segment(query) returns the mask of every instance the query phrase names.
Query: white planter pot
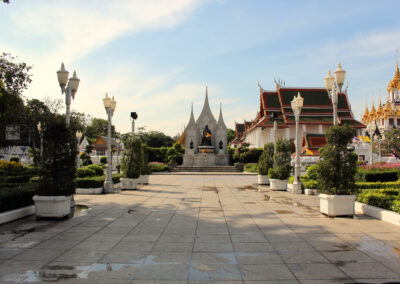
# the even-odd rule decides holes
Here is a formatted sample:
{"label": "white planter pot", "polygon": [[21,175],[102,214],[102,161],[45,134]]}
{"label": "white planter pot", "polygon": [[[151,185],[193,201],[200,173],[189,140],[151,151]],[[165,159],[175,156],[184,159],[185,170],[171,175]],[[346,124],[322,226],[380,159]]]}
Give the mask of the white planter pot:
{"label": "white planter pot", "polygon": [[356,199],[356,195],[335,195],[319,194],[320,200],[320,212],[328,216],[353,216],[355,207],[354,203]]}
{"label": "white planter pot", "polygon": [[283,180],[277,179],[269,179],[270,181],[270,189],[273,190],[287,190],[287,179]]}
{"label": "white planter pot", "polygon": [[268,176],[269,175],[258,175],[258,184],[263,185],[269,185],[270,183]]}
{"label": "white planter pot", "polygon": [[148,185],[149,183],[149,175],[141,175],[139,178],[139,183],[141,184]]}
{"label": "white planter pot", "polygon": [[101,187],[97,188],[76,188],[75,193],[78,194],[90,195],[97,194],[102,194],[103,190],[103,188]]}
{"label": "white planter pot", "polygon": [[37,217],[52,218],[61,218],[69,215],[70,211],[71,196],[40,196],[34,195],[33,199],[35,203],[35,214]]}
{"label": "white planter pot", "polygon": [[134,179],[132,178],[121,178],[120,181],[121,185],[121,189],[124,190],[133,190],[137,189],[138,181],[139,183],[139,178]]}

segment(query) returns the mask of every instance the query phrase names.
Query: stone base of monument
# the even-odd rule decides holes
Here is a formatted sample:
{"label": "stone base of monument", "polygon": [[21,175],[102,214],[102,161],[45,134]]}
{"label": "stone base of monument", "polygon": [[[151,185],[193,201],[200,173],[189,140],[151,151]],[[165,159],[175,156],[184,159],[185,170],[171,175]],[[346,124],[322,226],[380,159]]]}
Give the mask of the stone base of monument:
{"label": "stone base of monument", "polygon": [[[228,166],[228,164],[229,160],[227,155],[225,154],[216,154],[212,152],[203,152],[204,153],[192,154],[185,154],[183,158],[183,165],[181,166],[188,167],[209,167],[224,166]],[[204,149],[204,151],[207,151],[207,149]]]}

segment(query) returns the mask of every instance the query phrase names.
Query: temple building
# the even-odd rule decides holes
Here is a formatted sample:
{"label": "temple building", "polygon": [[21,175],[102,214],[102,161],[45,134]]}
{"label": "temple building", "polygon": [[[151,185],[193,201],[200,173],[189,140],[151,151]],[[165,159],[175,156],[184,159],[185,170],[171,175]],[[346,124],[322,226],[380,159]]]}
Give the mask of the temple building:
{"label": "temple building", "polygon": [[203,108],[199,117],[195,120],[193,112],[193,104],[192,107],[189,122],[185,129],[184,134],[185,153],[183,159],[183,167],[204,167],[227,166],[229,161],[226,153],[227,143],[227,128],[223,119],[222,112],[222,108],[220,105],[220,111],[218,121],[215,118],[211,111],[209,103],[207,87]]}
{"label": "temple building", "polygon": [[[270,117],[271,113],[276,113],[277,117],[277,138],[295,139],[295,117],[291,107],[291,102],[299,91],[304,100],[304,104],[300,116],[300,127],[303,139],[304,154],[315,155],[317,148],[323,146],[322,138],[329,127],[333,125],[333,105],[325,88],[287,87],[276,81],[276,90],[264,90],[259,84],[260,96],[260,103],[258,112],[255,118],[241,135],[241,141],[249,143],[250,147],[260,148],[266,143],[274,141],[274,135],[273,122]],[[338,94],[338,104],[337,108],[339,124],[347,124],[355,128],[357,137],[366,126],[353,117],[346,89]],[[306,152],[308,143],[312,149]],[[312,144],[311,140],[315,140],[315,144]]]}
{"label": "temple building", "polygon": [[373,102],[370,111],[367,104],[364,114],[362,118],[362,122],[367,125],[367,129],[370,133],[374,129],[378,128],[381,134],[383,134],[395,128],[400,128],[400,74],[398,64],[398,60],[396,60],[396,66],[395,73],[393,79],[389,83],[386,89],[388,94],[386,102],[383,106],[380,99],[378,107],[376,110]]}

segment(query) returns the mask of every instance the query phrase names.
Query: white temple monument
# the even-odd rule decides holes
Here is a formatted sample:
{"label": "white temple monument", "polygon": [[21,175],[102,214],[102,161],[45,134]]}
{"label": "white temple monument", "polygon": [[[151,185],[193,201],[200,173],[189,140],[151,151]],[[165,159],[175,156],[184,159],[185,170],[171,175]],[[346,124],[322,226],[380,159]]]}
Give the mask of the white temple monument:
{"label": "white temple monument", "polygon": [[226,153],[227,147],[227,129],[222,116],[222,108],[220,104],[220,114],[217,122],[212,113],[209,104],[207,86],[206,89],[206,94],[203,108],[200,115],[195,122],[193,111],[193,103],[192,105],[190,119],[185,131],[186,135],[185,140],[185,153],[183,159],[183,167],[206,167],[227,166],[229,161]]}

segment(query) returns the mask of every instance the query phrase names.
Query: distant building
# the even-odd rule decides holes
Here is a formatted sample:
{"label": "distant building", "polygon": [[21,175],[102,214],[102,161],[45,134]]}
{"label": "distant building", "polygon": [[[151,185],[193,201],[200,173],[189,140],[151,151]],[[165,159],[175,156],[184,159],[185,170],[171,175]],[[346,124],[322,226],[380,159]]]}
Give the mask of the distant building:
{"label": "distant building", "polygon": [[104,136],[99,136],[96,141],[92,144],[92,154],[96,156],[106,156],[107,146],[107,141],[110,139],[111,141],[111,147],[115,149],[116,152],[118,150],[120,154],[123,150],[123,144],[122,142],[117,146],[115,139],[110,138]]}
{"label": "distant building", "polygon": [[[250,147],[262,148],[264,144],[274,141],[273,124],[269,116],[273,112],[277,113],[277,138],[295,139],[295,118],[291,106],[291,102],[299,91],[304,100],[304,104],[300,116],[300,130],[305,138],[303,145],[306,147],[311,147],[306,143],[310,143],[309,137],[322,137],[329,127],[333,125],[333,106],[326,89],[320,88],[286,87],[275,81],[276,85],[276,91],[268,91],[259,86],[260,92],[260,104],[258,112],[254,120],[248,125],[245,124],[245,130],[242,135],[242,141],[250,144]],[[339,124],[348,124],[356,130],[356,136],[361,135],[363,129],[365,125],[355,119],[351,110],[347,94],[347,88],[344,91],[338,94],[338,116]],[[307,153],[316,152],[311,149]]]}

